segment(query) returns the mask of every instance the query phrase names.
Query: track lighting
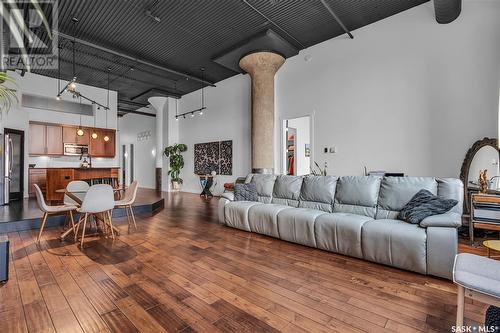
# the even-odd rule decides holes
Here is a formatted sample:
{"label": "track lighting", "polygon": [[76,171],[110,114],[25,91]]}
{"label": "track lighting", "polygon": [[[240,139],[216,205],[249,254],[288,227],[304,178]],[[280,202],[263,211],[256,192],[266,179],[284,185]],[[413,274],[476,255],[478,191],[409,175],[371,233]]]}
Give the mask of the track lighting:
{"label": "track lighting", "polygon": [[191,117],[194,117],[194,112],[191,112]]}
{"label": "track lighting", "polygon": [[57,95],[56,98],[56,100],[60,101],[61,99],[60,95]]}

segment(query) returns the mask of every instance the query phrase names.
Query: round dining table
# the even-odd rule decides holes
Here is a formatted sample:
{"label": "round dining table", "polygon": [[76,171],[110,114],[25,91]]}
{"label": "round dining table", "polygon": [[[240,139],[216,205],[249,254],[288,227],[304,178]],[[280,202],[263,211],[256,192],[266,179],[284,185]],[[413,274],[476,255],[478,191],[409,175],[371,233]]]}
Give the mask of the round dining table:
{"label": "round dining table", "polygon": [[[73,200],[80,206],[82,203],[85,197],[86,193],[86,191],[69,191],[66,189],[58,189],[54,192],[59,193],[63,193]],[[60,235],[60,239],[63,240],[66,236],[72,232],[78,232],[78,230],[73,230],[73,228],[70,228]],[[101,214],[93,214],[96,220],[103,221],[105,221],[104,220]],[[113,192],[116,193],[120,193],[120,192],[125,190],[125,188],[113,188]],[[116,235],[119,235],[119,229],[113,225],[113,229]]]}

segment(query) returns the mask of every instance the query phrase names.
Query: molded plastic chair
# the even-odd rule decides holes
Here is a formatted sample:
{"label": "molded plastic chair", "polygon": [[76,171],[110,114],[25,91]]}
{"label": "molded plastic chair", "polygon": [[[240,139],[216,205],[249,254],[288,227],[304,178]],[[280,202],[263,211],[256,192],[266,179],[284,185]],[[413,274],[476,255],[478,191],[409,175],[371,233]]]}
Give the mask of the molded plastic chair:
{"label": "molded plastic chair", "polygon": [[138,183],[139,182],[135,181],[131,183],[129,187],[125,192],[124,198],[115,202],[115,208],[124,208],[127,215],[127,220],[129,228],[130,228],[131,224],[130,219],[132,219],[135,228],[137,231],[137,228],[134,214],[133,212],[132,205],[135,201],[138,187]]}
{"label": "molded plastic chair", "polygon": [[[78,210],[80,217],[76,228],[78,229],[79,225],[83,222],[83,226],[81,238],[81,248],[83,246],[86,224],[89,214],[96,216],[97,214],[101,214],[101,219],[104,224],[104,228],[109,227],[113,240],[115,237],[110,213],[114,206],[113,188],[109,185],[105,184],[97,184],[89,187],[81,206]],[[75,240],[76,242],[76,235]]]}
{"label": "molded plastic chair", "polygon": [[[70,181],[66,187],[66,191],[71,192],[75,192],[72,194],[79,198],[83,201],[84,198],[86,193],[90,187],[90,186],[87,182],[79,180],[75,181]],[[78,203],[67,195],[65,194],[63,199],[64,203],[64,204],[71,205],[79,205],[79,203]]]}
{"label": "molded plastic chair", "polygon": [[73,216],[73,211],[77,209],[77,205],[63,205],[53,206],[47,205],[44,199],[43,194],[41,190],[37,184],[33,184],[35,191],[38,205],[40,210],[44,213],[43,215],[39,233],[37,238],[37,242],[39,242],[44,229],[47,218],[50,215],[58,215],[64,213],[69,213],[73,231],[75,227]]}

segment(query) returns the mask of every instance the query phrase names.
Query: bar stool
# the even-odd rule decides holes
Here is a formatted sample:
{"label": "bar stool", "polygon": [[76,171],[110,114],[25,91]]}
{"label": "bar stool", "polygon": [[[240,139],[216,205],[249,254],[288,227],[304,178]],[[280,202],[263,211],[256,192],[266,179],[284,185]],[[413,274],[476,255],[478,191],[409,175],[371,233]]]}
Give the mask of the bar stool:
{"label": "bar stool", "polygon": [[47,205],[44,199],[43,194],[41,190],[37,184],[32,184],[34,185],[37,201],[39,208],[43,213],[43,215],[39,233],[36,242],[39,242],[44,229],[47,218],[50,215],[59,215],[63,213],[70,213],[70,221],[74,230],[75,226],[73,216],[73,211],[77,209],[77,205],[65,205],[51,206]]}
{"label": "bar stool", "polygon": [[[102,220],[104,224],[104,231],[109,227],[113,240],[115,237],[111,217],[111,211],[114,207],[113,189],[110,185],[102,184],[90,186],[80,207],[77,211],[80,213],[80,217],[75,229],[78,231],[80,225],[83,221],[83,225],[81,239],[81,247],[83,247],[87,219],[89,214],[93,215],[97,220],[97,215],[101,214]],[[77,237],[75,233],[75,242]]]}
{"label": "bar stool", "polygon": [[138,185],[138,181],[133,181],[125,192],[124,198],[115,202],[115,208],[124,208],[127,215],[127,220],[129,228],[130,228],[131,224],[130,219],[132,218],[133,223],[136,230],[137,230],[137,228],[135,218],[132,207],[132,205],[135,201],[137,192]]}

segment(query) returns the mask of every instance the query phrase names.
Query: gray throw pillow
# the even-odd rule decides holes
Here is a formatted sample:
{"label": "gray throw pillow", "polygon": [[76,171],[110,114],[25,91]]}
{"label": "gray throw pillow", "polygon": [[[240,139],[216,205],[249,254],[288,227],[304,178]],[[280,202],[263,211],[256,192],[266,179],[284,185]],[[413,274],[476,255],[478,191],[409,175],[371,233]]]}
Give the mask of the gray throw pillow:
{"label": "gray throw pillow", "polygon": [[256,184],[252,182],[251,183],[243,184],[235,184],[234,187],[234,195],[235,201],[258,201],[258,197]]}
{"label": "gray throw pillow", "polygon": [[447,212],[457,204],[458,200],[440,198],[429,191],[423,189],[416,193],[412,198],[401,210],[398,215],[398,219],[414,224],[419,224],[424,219],[429,216],[443,214]]}

